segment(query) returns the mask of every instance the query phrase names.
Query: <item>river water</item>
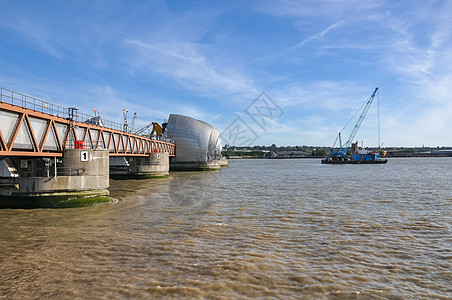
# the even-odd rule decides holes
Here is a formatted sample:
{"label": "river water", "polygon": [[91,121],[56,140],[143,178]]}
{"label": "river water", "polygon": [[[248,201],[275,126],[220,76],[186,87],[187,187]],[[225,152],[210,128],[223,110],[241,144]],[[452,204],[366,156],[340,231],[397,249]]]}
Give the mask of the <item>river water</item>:
{"label": "river water", "polygon": [[261,298],[270,299],[452,299],[452,158],[390,159],[387,165],[323,165],[316,159],[266,160],[231,160],[229,167],[216,172],[196,172],[174,173],[167,179],[110,181],[112,203],[82,208],[66,209],[0,210],[0,298],[11,299],[49,298],[62,299],[231,299]]}

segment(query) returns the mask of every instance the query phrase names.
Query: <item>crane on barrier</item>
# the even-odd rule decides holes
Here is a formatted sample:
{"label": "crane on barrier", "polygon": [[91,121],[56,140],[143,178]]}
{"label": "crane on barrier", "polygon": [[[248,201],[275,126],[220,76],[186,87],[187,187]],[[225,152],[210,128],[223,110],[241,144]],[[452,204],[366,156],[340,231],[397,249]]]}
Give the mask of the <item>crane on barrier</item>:
{"label": "crane on barrier", "polygon": [[124,121],[123,126],[123,130],[124,132],[128,132],[128,123],[127,125],[128,119],[128,109],[127,111],[124,107],[123,110],[123,117]]}
{"label": "crane on barrier", "polygon": [[137,117],[137,113],[135,112],[133,116],[131,125],[130,130],[130,132],[133,132],[134,130],[135,124]]}
{"label": "crane on barrier", "polygon": [[163,123],[161,126],[160,124],[156,122],[153,122],[149,124],[138,129],[134,132],[135,134],[140,135],[144,133],[145,131],[151,127],[152,127],[152,131],[150,133],[151,137],[154,133],[155,134],[159,137],[161,137],[166,127],[166,123]]}

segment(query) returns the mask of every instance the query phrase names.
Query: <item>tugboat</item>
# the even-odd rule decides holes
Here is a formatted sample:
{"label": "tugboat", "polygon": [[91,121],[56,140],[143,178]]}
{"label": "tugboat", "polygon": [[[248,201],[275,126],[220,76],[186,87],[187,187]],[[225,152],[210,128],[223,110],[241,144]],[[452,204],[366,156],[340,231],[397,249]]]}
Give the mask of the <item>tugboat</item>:
{"label": "tugboat", "polygon": [[[367,113],[373,101],[378,90],[378,86],[372,94],[366,101],[364,108],[357,122],[354,127],[350,136],[346,143],[342,145],[341,137],[341,133],[339,133],[335,143],[339,140],[339,150],[331,150],[325,158],[321,160],[321,164],[384,164],[388,162],[387,158],[383,160],[378,152],[373,152],[358,148],[358,143],[352,143],[353,140]],[[351,145],[351,154],[347,156],[347,152],[349,149]]]}

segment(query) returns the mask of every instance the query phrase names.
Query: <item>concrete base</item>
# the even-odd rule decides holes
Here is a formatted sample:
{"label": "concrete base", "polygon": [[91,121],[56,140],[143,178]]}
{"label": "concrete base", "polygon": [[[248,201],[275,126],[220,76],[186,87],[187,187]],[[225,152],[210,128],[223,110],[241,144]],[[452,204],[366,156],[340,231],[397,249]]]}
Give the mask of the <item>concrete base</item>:
{"label": "concrete base", "polygon": [[129,158],[121,157],[122,158],[114,157],[110,158],[110,178],[117,179],[139,179],[154,178],[169,177],[169,153],[153,153],[146,157],[127,157]]}
{"label": "concrete base", "polygon": [[84,175],[76,176],[57,176],[56,178],[52,177],[30,177],[8,178],[0,178],[0,196],[31,195],[46,193],[73,192],[78,192],[102,190],[106,190],[109,185],[108,178],[108,174],[101,176]]}
{"label": "concrete base", "polygon": [[220,162],[220,166],[223,167],[227,167],[228,165],[228,159],[225,157],[221,157]]}
{"label": "concrete base", "polygon": [[212,162],[170,162],[170,170],[173,171],[212,171],[219,170],[221,169],[220,162],[218,161],[214,161]]}
{"label": "concrete base", "polygon": [[134,179],[138,180],[143,179],[162,178],[169,178],[169,172],[164,172],[166,173],[162,173],[142,174],[135,174],[131,173],[123,174],[112,174],[111,173],[110,178],[116,180],[121,180]]}
{"label": "concrete base", "polygon": [[69,192],[39,193],[41,194],[27,195],[1,196],[0,199],[0,208],[63,208],[80,207],[100,203],[109,202],[109,194],[108,190],[99,190],[95,191]]}

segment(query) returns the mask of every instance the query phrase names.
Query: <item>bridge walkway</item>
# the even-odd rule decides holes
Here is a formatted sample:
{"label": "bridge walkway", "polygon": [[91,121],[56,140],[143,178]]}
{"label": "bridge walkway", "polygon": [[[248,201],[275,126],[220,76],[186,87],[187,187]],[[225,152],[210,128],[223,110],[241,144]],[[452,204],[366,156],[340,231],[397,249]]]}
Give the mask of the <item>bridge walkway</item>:
{"label": "bridge walkway", "polygon": [[124,131],[121,124],[101,119],[100,116],[92,116],[80,113],[74,108],[66,108],[32,97],[6,89],[0,87],[0,156],[49,157],[62,157],[64,149],[68,149],[76,147],[84,147],[88,149],[109,149],[109,156],[144,157],[154,152],[167,153],[171,156],[175,156],[175,144],[165,141],[151,138]]}

